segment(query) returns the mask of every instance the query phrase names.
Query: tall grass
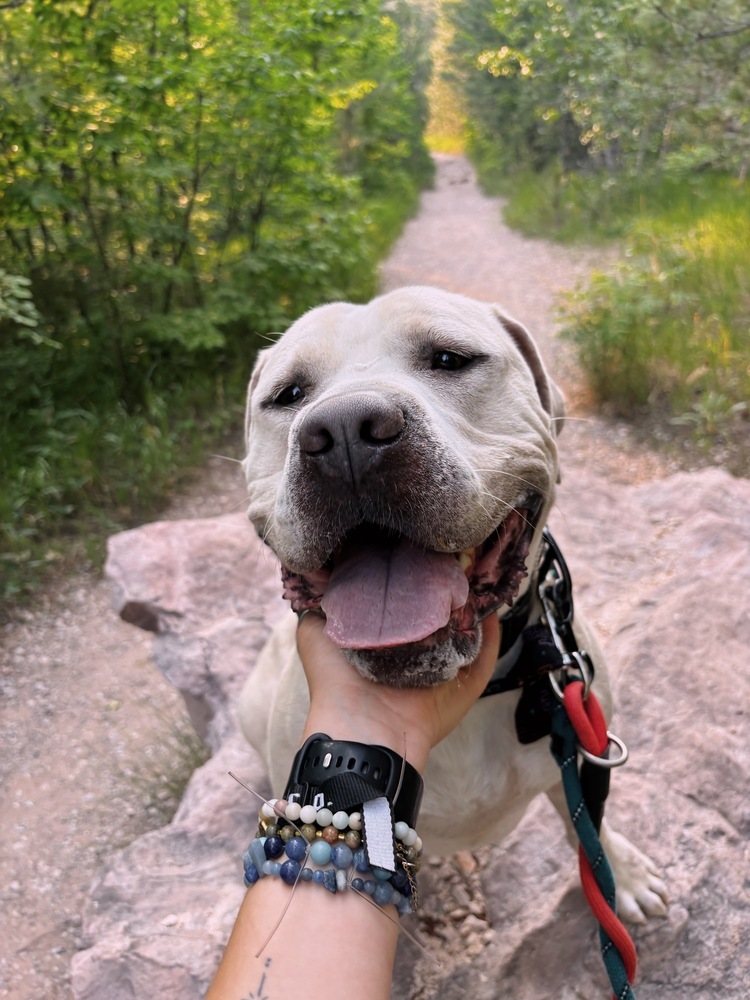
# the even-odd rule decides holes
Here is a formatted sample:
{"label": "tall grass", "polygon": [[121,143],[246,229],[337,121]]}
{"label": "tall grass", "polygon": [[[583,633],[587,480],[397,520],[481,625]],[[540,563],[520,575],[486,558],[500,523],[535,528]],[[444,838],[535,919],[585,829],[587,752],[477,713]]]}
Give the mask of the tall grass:
{"label": "tall grass", "polygon": [[[727,465],[740,474],[750,474],[750,449],[746,442],[750,424],[750,204],[746,185],[730,178],[707,175],[633,185],[609,205],[601,204],[593,220],[590,208],[572,214],[579,226],[584,225],[600,236],[622,229],[626,246],[624,258],[610,274],[596,274],[589,288],[568,300],[564,334],[575,343],[596,399],[620,415],[646,420],[664,438],[689,440],[699,449],[723,452]],[[567,221],[563,231],[578,238],[575,221]]]}

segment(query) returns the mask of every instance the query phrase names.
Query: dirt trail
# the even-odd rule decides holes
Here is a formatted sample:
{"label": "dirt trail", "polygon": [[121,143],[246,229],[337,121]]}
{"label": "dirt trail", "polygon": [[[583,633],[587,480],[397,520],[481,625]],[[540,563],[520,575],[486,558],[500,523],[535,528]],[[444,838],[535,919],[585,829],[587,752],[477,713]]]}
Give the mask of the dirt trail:
{"label": "dirt trail", "polygon": [[[150,635],[121,622],[110,608],[109,585],[92,572],[80,572],[65,581],[65,589],[47,593],[0,634],[0,896],[0,996],[18,1000],[61,1000],[70,997],[69,968],[71,955],[80,947],[81,909],[93,877],[104,856],[146,830],[162,824],[175,806],[164,783],[179,767],[192,731],[179,694],[150,664]],[[243,501],[244,489],[236,464],[213,458],[187,494],[176,499],[165,516],[171,519],[209,516],[227,512]]]}
{"label": "dirt trail", "polygon": [[[105,854],[156,824],[168,803],[158,783],[174,769],[181,752],[179,734],[163,745],[164,729],[178,734],[188,726],[178,695],[149,664],[150,636],[118,621],[110,610],[107,585],[90,572],[67,579],[64,592],[49,593],[25,616],[4,628],[0,640],[0,727],[2,735],[0,822],[0,904],[4,924],[0,939],[0,996],[20,1000],[69,998],[69,957],[80,945],[80,910],[93,875]],[[480,194],[467,161],[456,157],[439,157],[436,189],[425,195],[419,217],[409,224],[382,271],[385,290],[404,284],[431,284],[501,304],[531,329],[568,395],[578,378],[568,352],[553,342],[555,298],[560,289],[572,287],[600,262],[601,252],[573,250],[520,236],[500,223],[499,203]],[[662,462],[630,441],[627,430],[590,417],[565,427],[563,461],[581,469],[592,463],[615,479],[637,481],[665,474]],[[228,512],[243,501],[243,489],[236,466],[214,459],[187,495],[174,503],[168,518],[208,516]],[[572,408],[582,415],[582,393],[575,387]]]}

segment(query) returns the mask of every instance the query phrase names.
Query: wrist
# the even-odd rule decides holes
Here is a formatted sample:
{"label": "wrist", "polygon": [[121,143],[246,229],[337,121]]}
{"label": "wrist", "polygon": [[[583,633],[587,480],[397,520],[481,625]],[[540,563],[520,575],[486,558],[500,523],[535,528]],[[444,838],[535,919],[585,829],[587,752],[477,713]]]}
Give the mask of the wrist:
{"label": "wrist", "polygon": [[387,747],[402,757],[421,774],[423,774],[431,747],[429,742],[422,734],[398,725],[397,722],[389,723],[366,716],[354,718],[350,715],[332,713],[324,707],[318,708],[311,706],[303,731],[303,741],[315,733],[323,732],[330,734],[334,740],[348,740]]}

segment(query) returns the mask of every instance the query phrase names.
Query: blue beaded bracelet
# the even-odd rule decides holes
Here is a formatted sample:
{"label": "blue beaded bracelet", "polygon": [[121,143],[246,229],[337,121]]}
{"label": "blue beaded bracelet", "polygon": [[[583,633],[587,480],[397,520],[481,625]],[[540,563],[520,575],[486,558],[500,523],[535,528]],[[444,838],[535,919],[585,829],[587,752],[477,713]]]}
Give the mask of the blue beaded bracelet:
{"label": "blue beaded bracelet", "polygon": [[[378,868],[371,871],[364,848],[360,847],[353,851],[344,843],[330,845],[320,839],[311,845],[300,834],[284,842],[279,835],[254,838],[243,856],[245,886],[249,887],[265,876],[279,877],[291,887],[301,881],[321,885],[334,894],[350,888],[357,892],[367,894],[379,906],[395,905],[399,916],[411,913],[416,906],[416,881],[408,869],[409,861],[399,856],[399,863],[395,874]],[[305,862],[310,860],[321,867],[310,868]]]}

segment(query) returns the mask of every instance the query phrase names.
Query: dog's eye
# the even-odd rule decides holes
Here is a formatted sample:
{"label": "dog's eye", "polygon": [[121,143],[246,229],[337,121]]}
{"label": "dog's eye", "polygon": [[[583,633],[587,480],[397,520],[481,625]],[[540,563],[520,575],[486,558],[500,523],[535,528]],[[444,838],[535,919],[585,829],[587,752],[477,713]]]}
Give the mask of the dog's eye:
{"label": "dog's eye", "polygon": [[472,359],[453,351],[441,350],[433,352],[431,363],[432,370],[455,371],[465,367]]}
{"label": "dog's eye", "polygon": [[285,407],[293,405],[304,399],[304,390],[296,383],[282,389],[273,399],[273,405]]}

